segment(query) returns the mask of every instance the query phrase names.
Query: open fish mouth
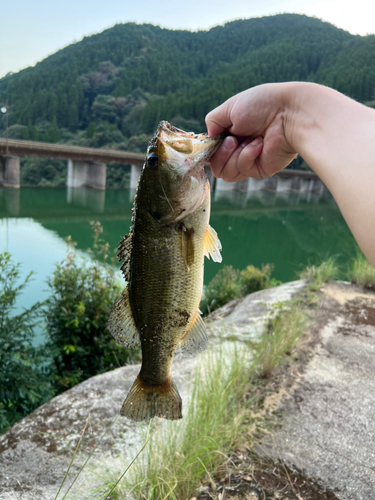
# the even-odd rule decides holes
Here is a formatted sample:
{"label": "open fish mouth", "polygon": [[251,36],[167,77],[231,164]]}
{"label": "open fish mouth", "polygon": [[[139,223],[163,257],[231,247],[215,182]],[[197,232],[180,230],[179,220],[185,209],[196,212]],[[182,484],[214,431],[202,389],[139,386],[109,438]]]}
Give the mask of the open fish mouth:
{"label": "open fish mouth", "polygon": [[[195,134],[192,132],[186,132],[173,126],[166,121],[162,121],[159,125],[153,142],[157,143],[158,156],[171,167],[190,171],[194,170],[197,173],[203,169],[205,164],[220,146],[224,139],[225,133],[214,137],[208,137],[208,134],[203,133],[199,134]],[[189,172],[193,175],[195,172]]]}

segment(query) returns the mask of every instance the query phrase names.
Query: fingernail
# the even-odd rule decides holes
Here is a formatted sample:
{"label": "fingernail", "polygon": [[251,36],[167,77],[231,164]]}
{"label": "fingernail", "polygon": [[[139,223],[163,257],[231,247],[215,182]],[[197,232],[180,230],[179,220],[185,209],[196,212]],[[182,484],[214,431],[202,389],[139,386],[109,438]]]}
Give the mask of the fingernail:
{"label": "fingernail", "polygon": [[251,143],[254,147],[256,147],[262,144],[263,140],[261,136],[258,136],[258,137],[254,139]]}
{"label": "fingernail", "polygon": [[240,143],[241,148],[245,148],[251,141],[250,138],[245,139],[242,143]]}
{"label": "fingernail", "polygon": [[229,136],[224,139],[224,140],[221,147],[222,151],[226,152],[230,151],[234,149],[236,145],[235,140],[233,137]]}

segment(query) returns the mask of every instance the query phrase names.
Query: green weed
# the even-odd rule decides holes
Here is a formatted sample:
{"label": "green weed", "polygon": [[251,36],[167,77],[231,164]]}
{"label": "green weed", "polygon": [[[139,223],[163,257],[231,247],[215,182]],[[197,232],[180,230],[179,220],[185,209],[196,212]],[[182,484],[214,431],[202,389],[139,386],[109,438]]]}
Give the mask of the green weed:
{"label": "green weed", "polygon": [[309,288],[314,291],[318,290],[320,288],[327,282],[331,280],[335,280],[339,275],[339,267],[337,264],[335,257],[331,256],[324,261],[319,265],[312,265],[308,266],[302,271],[299,274],[300,279],[306,279],[310,281]]}
{"label": "green weed", "polygon": [[204,315],[206,315],[231,301],[260,290],[274,286],[279,286],[281,282],[270,277],[274,268],[272,264],[265,264],[261,269],[257,268],[252,265],[247,266],[244,270],[240,271],[230,266],[223,266],[205,289],[203,295],[200,307]]}
{"label": "green weed", "polygon": [[375,290],[375,270],[369,263],[362,253],[359,250],[352,264],[349,274],[350,281],[353,283],[358,284],[370,289]]}
{"label": "green weed", "polygon": [[94,236],[93,246],[90,250],[92,258],[82,258],[74,249],[75,243],[67,239],[69,250],[65,261],[56,265],[54,273],[48,281],[50,296],[45,305],[45,313],[48,347],[53,358],[52,367],[56,371],[55,386],[59,393],[83,381],[92,376],[126,364],[131,359],[136,359],[139,351],[131,351],[117,343],[110,334],[107,327],[108,318],[114,302],[121,292],[116,276],[114,267],[109,262],[109,245],[101,240],[102,226],[97,222],[92,224]]}
{"label": "green weed", "polygon": [[[129,459],[123,461],[122,469],[127,471],[126,475],[120,473],[118,466],[99,464],[93,467],[93,472],[101,484],[89,498],[104,499],[107,492],[117,484],[110,497],[114,500],[123,500],[130,498],[140,500],[172,500],[189,499],[194,496],[202,483],[209,482],[214,487],[213,475],[227,463],[230,453],[245,440],[253,443],[256,435],[266,424],[266,416],[260,402],[261,388],[276,366],[282,362],[290,353],[296,340],[303,333],[306,321],[300,302],[293,301],[291,307],[279,305],[279,312],[258,344],[251,349],[242,344],[227,344],[203,356],[196,370],[190,400],[185,406],[183,420],[176,422],[152,420],[147,432],[155,434],[141,456],[135,461],[129,471]],[[123,480],[117,485],[119,476]]]}
{"label": "green weed", "polygon": [[[115,500],[136,499],[159,500],[165,499],[178,500],[191,498],[203,480],[210,480],[210,474],[227,461],[229,453],[243,440],[244,426],[246,422],[250,427],[250,408],[254,403],[254,399],[247,396],[255,372],[252,368],[252,354],[249,348],[242,346],[240,350],[234,343],[204,356],[196,370],[189,402],[184,404],[184,415],[182,420],[174,422],[153,419],[147,429],[144,425],[143,447],[144,451],[139,457],[139,452],[132,460],[122,458],[122,474],[118,466],[118,461],[109,465],[102,462],[89,466],[85,464],[85,481],[71,492],[73,496],[68,498],[81,498],[82,487],[86,487],[84,494],[88,494],[85,483],[95,483],[95,487],[90,489],[88,499],[95,500],[109,498]],[[92,476],[93,481],[89,479],[88,473]],[[118,442],[118,449],[123,446]]]}
{"label": "green weed", "polygon": [[205,315],[221,307],[227,303],[242,296],[242,289],[240,281],[240,271],[230,266],[224,266],[216,275],[205,289],[201,303],[200,308]]}
{"label": "green weed", "polygon": [[276,286],[281,284],[281,282],[273,279],[271,284],[271,275],[274,268],[273,264],[264,264],[261,269],[257,268],[252,265],[247,266],[240,274],[240,280],[242,287],[242,292],[244,295],[248,294],[267,288],[271,285],[271,286]]}
{"label": "green weed", "polygon": [[303,334],[306,323],[306,317],[298,302],[292,302],[291,308],[281,310],[275,319],[271,320],[268,326],[268,330],[263,335],[261,341],[257,344],[255,357],[256,359],[256,367],[261,376],[265,378],[270,377],[275,367],[282,361],[285,356],[289,354],[296,341]]}
{"label": "green weed", "polygon": [[229,353],[221,349],[217,352],[206,355],[197,369],[191,398],[182,421],[163,423],[152,441],[144,457],[136,464],[125,485],[124,492],[131,490],[135,498],[153,500],[170,499],[177,500],[191,498],[204,477],[209,479],[210,473],[223,463],[232,449],[239,443],[244,422],[249,419],[247,410],[251,403],[245,397],[250,384],[250,351],[246,349],[237,350],[235,346],[234,352]]}
{"label": "green weed", "polygon": [[37,303],[20,313],[16,313],[16,304],[19,296],[27,286],[32,277],[32,272],[22,281],[21,276],[20,264],[13,263],[9,253],[0,253],[0,391],[0,433],[5,432],[9,427],[55,395],[51,380],[52,374],[46,367],[46,357],[42,348],[35,348],[33,344],[35,327],[40,321],[41,303]]}

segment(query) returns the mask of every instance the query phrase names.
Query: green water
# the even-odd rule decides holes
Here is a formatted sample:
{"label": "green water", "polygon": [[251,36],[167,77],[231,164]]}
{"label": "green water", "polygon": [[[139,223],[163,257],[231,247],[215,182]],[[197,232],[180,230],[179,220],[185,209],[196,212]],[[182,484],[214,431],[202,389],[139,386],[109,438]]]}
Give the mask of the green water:
{"label": "green water", "polygon": [[[213,192],[211,223],[218,233],[223,247],[223,263],[241,269],[250,264],[257,266],[269,262],[275,264],[274,277],[284,282],[296,279],[296,272],[309,262],[315,263],[331,255],[338,255],[341,263],[345,264],[354,252],[354,240],[334,201],[328,192],[321,195],[314,193],[270,193],[255,191],[247,193],[231,192]],[[20,299],[19,308],[29,306],[39,300],[44,300],[48,296],[46,278],[51,275],[55,263],[62,260],[66,253],[65,239],[69,234],[77,243],[77,248],[84,253],[91,244],[92,236],[89,221],[99,220],[103,227],[103,238],[110,243],[112,249],[116,248],[120,240],[129,230],[134,192],[127,190],[113,190],[99,191],[81,188],[72,189],[26,188],[15,190],[0,188],[0,252],[9,251],[16,262],[21,262],[24,276],[31,270],[36,272],[34,279]],[[205,283],[209,282],[222,266],[206,260],[205,269]]]}

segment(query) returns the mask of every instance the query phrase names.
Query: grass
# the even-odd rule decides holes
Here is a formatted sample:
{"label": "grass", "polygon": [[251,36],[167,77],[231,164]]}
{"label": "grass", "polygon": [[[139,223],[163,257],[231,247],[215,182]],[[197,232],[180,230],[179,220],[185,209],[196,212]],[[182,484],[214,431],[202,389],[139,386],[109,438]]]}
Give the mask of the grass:
{"label": "grass", "polygon": [[366,288],[370,289],[375,290],[375,270],[369,263],[362,253],[358,250],[357,254],[352,263],[352,266],[350,270],[349,277],[350,281],[355,284],[362,285]]}
{"label": "grass", "polygon": [[[247,394],[255,374],[250,347],[242,346],[240,350],[234,342],[224,348],[220,347],[216,350],[203,355],[196,369],[189,402],[184,401],[184,415],[182,420],[176,422],[153,419],[148,427],[141,423],[144,432],[143,443],[149,442],[143,454],[132,464],[128,454],[109,464],[103,461],[85,467],[85,480],[67,498],[90,498],[90,500],[105,500],[112,489],[109,498],[113,500],[124,500],[125,498],[155,500],[167,499],[178,500],[191,498],[203,480],[211,477],[209,475],[225,462],[229,454],[240,442],[243,437],[245,422],[250,423],[250,408],[254,401]],[[88,483],[95,483],[95,487],[90,487],[89,497],[83,488]],[[117,443],[118,448],[126,448],[126,443]],[[123,479],[124,471],[128,471]],[[91,474],[91,481],[87,474]]]}
{"label": "grass", "polygon": [[336,259],[333,255],[325,260],[319,265],[312,265],[308,266],[301,272],[299,274],[300,279],[306,279],[310,281],[309,289],[315,291],[320,289],[326,282],[337,279],[339,275],[339,267]]}
{"label": "grass", "polygon": [[310,291],[318,291],[326,282],[338,279],[340,275],[348,277],[351,282],[369,289],[375,290],[375,269],[372,267],[358,247],[357,248],[356,256],[353,259],[351,265],[345,269],[340,269],[337,263],[337,259],[331,256],[324,261],[319,265],[314,265],[308,266],[298,275],[302,279],[306,279],[310,281],[309,288]]}
{"label": "grass", "polygon": [[182,420],[178,422],[153,422],[152,426],[161,425],[157,433],[143,457],[134,467],[124,484],[122,498],[126,498],[126,492],[132,491],[132,497],[139,499],[156,500],[167,499],[178,500],[191,498],[199,486],[203,478],[209,479],[211,474],[225,461],[231,450],[239,444],[245,422],[249,420],[250,399],[245,397],[250,386],[252,373],[250,366],[251,353],[249,349],[240,349],[233,345],[230,353],[221,349],[204,357],[196,371],[191,397]]}
{"label": "grass", "polygon": [[262,338],[256,348],[256,367],[259,372],[261,377],[269,378],[277,365],[281,363],[290,352],[299,337],[303,334],[306,324],[306,317],[301,307],[300,303],[292,300],[290,308],[281,310],[275,319],[270,322],[268,330],[264,333]]}
{"label": "grass", "polygon": [[[272,432],[272,424],[262,406],[262,400],[269,380],[278,367],[293,353],[298,339],[305,330],[307,321],[304,308],[312,304],[308,297],[281,304],[278,314],[269,324],[259,341],[250,347],[242,343],[239,349],[237,343],[225,344],[217,349],[202,356],[192,383],[189,403],[184,397],[184,416],[181,421],[175,422],[153,419],[148,428],[143,424],[143,446],[139,446],[140,451],[130,457],[124,453],[110,462],[103,460],[92,465],[83,464],[85,480],[78,489],[87,486],[84,494],[75,492],[74,498],[88,498],[92,500],[168,500],[189,499],[197,495],[200,485],[210,483],[213,489],[212,494],[216,497],[214,480],[217,473],[227,466],[229,455],[244,442],[251,447],[264,427]],[[299,276],[310,281],[308,295],[317,296],[314,292],[322,287],[325,283],[338,277],[339,271],[335,258],[331,257],[319,265],[308,266]],[[360,253],[352,264],[351,281],[373,288],[375,282],[375,272]],[[116,443],[118,449],[127,447],[125,443]]]}
{"label": "grass", "polygon": [[[174,500],[189,499],[194,496],[202,483],[208,482],[214,487],[213,478],[216,472],[226,464],[232,451],[241,444],[255,442],[260,429],[265,426],[267,417],[262,407],[261,396],[265,381],[279,364],[290,354],[297,339],[303,333],[306,320],[300,306],[293,301],[280,309],[276,318],[271,321],[269,327],[257,344],[251,348],[242,343],[239,348],[237,343],[226,344],[202,356],[195,373],[189,402],[184,401],[184,415],[181,421],[174,422],[153,419],[147,429],[144,425],[143,443],[149,442],[143,453],[131,464],[129,455],[112,464],[103,461],[86,468],[86,484],[88,472],[94,475],[95,489],[91,489],[88,496],[79,493],[79,498],[123,500],[127,499],[148,500]],[[126,447],[126,443],[117,443],[119,447]]]}

